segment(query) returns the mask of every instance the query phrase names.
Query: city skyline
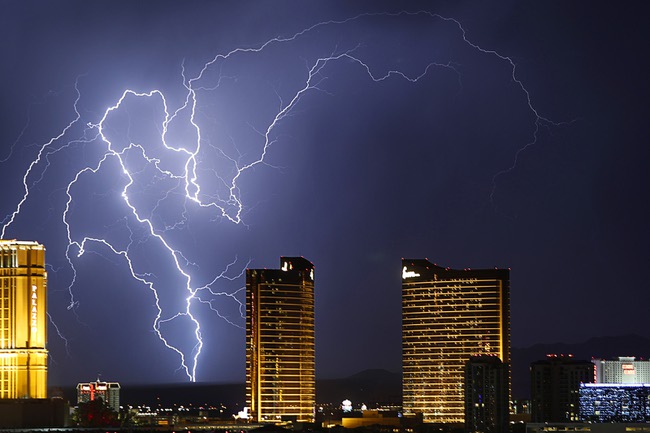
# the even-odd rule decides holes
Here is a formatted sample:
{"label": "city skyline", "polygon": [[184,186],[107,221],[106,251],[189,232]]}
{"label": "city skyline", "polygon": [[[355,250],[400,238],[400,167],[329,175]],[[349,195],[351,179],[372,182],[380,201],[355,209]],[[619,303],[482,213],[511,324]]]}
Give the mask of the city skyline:
{"label": "city skyline", "polygon": [[643,331],[649,212],[644,200],[648,192],[646,78],[644,6],[632,2],[613,9],[606,3],[577,4],[504,2],[497,5],[425,2],[315,2],[305,11],[292,1],[249,4],[195,1],[189,3],[69,2],[65,6],[9,1],[0,4],[0,54],[9,66],[3,70],[0,129],[0,178],[3,188],[0,217],[3,239],[34,239],[48,248],[49,379],[52,384],[75,384],[99,373],[120,383],[243,382],[245,377],[244,269],[275,268],[278,255],[307,257],[315,264],[316,377],[344,377],[368,368],[401,369],[400,258],[426,257],[449,268],[511,268],[511,329],[514,348],[547,342],[578,342],[593,337]]}

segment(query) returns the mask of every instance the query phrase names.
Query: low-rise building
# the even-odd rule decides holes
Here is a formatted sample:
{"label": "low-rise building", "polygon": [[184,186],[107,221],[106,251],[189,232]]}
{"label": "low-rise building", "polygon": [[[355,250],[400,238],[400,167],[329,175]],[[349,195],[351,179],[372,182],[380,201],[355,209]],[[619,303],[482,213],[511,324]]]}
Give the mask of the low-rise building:
{"label": "low-rise building", "polygon": [[587,383],[580,386],[580,419],[584,421],[600,423],[650,422],[650,384],[591,384]]}
{"label": "low-rise building", "polygon": [[97,382],[81,383],[77,384],[77,403],[84,403],[101,398],[107,406],[116,412],[120,412],[120,385],[116,382],[101,382],[98,378]]}

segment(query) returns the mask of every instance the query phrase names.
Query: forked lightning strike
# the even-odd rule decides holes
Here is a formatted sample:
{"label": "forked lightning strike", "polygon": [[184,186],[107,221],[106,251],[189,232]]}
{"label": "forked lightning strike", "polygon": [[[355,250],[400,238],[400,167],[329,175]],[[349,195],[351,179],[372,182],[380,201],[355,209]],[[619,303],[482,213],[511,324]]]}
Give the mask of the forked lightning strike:
{"label": "forked lightning strike", "polygon": [[[345,61],[360,67],[373,82],[379,83],[391,78],[401,79],[409,83],[416,83],[428,74],[432,68],[447,68],[460,75],[453,64],[430,61],[418,74],[411,76],[397,69],[377,74],[357,53],[358,49],[331,52],[318,58],[307,65],[303,83],[288,101],[281,104],[275,115],[260,133],[262,142],[259,153],[252,161],[242,164],[220,151],[233,165],[234,175],[227,176],[210,167],[229,192],[227,197],[218,197],[214,192],[205,193],[196,170],[202,163],[200,153],[206,142],[197,118],[198,92],[214,88],[202,84],[203,77],[218,62],[226,62],[239,55],[255,55],[274,45],[291,43],[319,28],[339,26],[377,17],[388,17],[392,19],[406,19],[416,16],[430,18],[432,23],[450,24],[463,42],[477,52],[495,57],[509,64],[512,80],[520,88],[529,109],[535,119],[531,140],[516,153],[511,167],[495,175],[493,179],[492,198],[497,177],[515,168],[519,154],[535,143],[540,125],[557,125],[538,113],[532,104],[529,92],[517,77],[516,64],[509,57],[481,47],[467,38],[465,30],[459,21],[426,11],[410,12],[361,14],[344,20],[319,22],[288,37],[273,38],[254,48],[236,48],[227,53],[216,55],[202,67],[196,76],[187,78],[184,66],[181,73],[182,82],[185,93],[183,103],[171,110],[165,93],[157,88],[144,93],[128,89],[94,121],[86,121],[83,138],[69,139],[70,131],[76,125],[83,123],[78,107],[82,95],[78,82],[75,86],[77,95],[74,105],[75,117],[61,132],[40,146],[37,156],[29,165],[23,177],[23,195],[12,213],[3,220],[0,237],[4,238],[8,229],[19,215],[30,194],[30,188],[39,183],[49,165],[49,160],[36,180],[35,167],[42,165],[47,155],[61,151],[72,142],[92,143],[103,147],[103,156],[93,165],[87,166],[73,174],[65,190],[66,200],[61,218],[67,237],[66,258],[72,271],[72,276],[68,288],[70,302],[68,309],[73,310],[79,307],[74,291],[77,275],[74,258],[84,255],[90,243],[104,249],[125,261],[132,278],[148,288],[152,292],[157,312],[151,327],[164,345],[180,356],[180,367],[191,381],[197,380],[197,368],[203,345],[201,326],[195,315],[197,306],[205,305],[230,324],[239,326],[218,311],[213,305],[215,298],[226,297],[238,304],[240,315],[244,315],[243,303],[237,296],[243,288],[231,293],[213,289],[222,279],[239,280],[250,261],[233,276],[230,271],[237,265],[237,257],[207,284],[199,285],[194,281],[190,270],[192,265],[178,248],[173,245],[168,235],[176,226],[157,227],[145,210],[137,206],[131,196],[131,190],[136,181],[125,157],[131,152],[139,152],[140,157],[164,179],[172,179],[183,184],[186,206],[195,206],[209,212],[216,211],[221,218],[235,224],[241,224],[243,207],[239,181],[244,174],[255,166],[266,163],[268,153],[275,142],[274,129],[289,116],[307,93],[321,90],[324,68],[334,62]],[[174,269],[183,282],[182,293],[184,308],[179,311],[164,311],[152,273],[136,271],[132,249],[133,237],[126,248],[119,248],[107,239],[89,236],[76,237],[70,215],[71,207],[74,202],[76,185],[106,168],[115,161],[122,172],[118,174],[124,181],[121,197],[130,215],[174,264]],[[137,98],[149,100],[162,107],[163,119],[159,126],[160,136],[155,138],[181,163],[181,170],[164,169],[160,159],[150,155],[146,144],[131,143],[121,149],[115,147],[106,130],[108,119],[122,108],[126,101]],[[160,325],[172,323],[180,317],[187,317],[193,325],[191,350],[180,348],[170,342]],[[184,114],[191,134],[182,144],[169,142],[169,127],[183,121]],[[63,338],[62,334],[55,325],[56,332]],[[184,216],[185,207],[179,211]]]}

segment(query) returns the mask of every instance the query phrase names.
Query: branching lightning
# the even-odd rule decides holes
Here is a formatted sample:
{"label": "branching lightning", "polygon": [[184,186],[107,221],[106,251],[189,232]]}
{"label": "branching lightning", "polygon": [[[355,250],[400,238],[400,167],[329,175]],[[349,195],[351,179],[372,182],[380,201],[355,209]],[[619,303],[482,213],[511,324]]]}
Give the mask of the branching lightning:
{"label": "branching lightning", "polygon": [[[129,164],[129,158],[136,158],[155,171],[158,178],[176,182],[185,197],[185,207],[179,211],[184,216],[189,206],[233,224],[243,224],[242,213],[246,206],[242,199],[240,181],[247,172],[259,165],[267,164],[267,156],[278,140],[275,131],[280,124],[292,115],[306,94],[324,91],[325,69],[334,62],[346,62],[356,66],[375,84],[397,78],[409,84],[417,83],[435,68],[444,68],[461,77],[454,63],[430,61],[418,74],[409,74],[397,69],[379,73],[358,53],[358,47],[342,50],[336,49],[307,62],[303,81],[285,102],[279,96],[280,104],[273,118],[258,131],[261,142],[259,153],[248,162],[233,158],[212,144],[204,134],[199,117],[199,101],[203,94],[219,86],[204,82],[206,74],[239,56],[254,56],[274,46],[291,43],[319,29],[347,25],[357,21],[379,17],[405,19],[417,16],[430,19],[432,24],[452,25],[464,44],[479,53],[495,57],[509,65],[512,80],[523,94],[528,109],[534,117],[534,127],[530,141],[518,150],[510,167],[495,174],[490,195],[492,200],[497,178],[515,168],[519,155],[536,142],[539,127],[557,124],[538,113],[531,100],[531,95],[517,75],[517,67],[512,59],[493,50],[485,49],[468,39],[465,30],[459,21],[426,11],[392,13],[366,13],[345,19],[319,22],[288,37],[275,37],[254,48],[236,48],[224,54],[218,54],[205,63],[196,75],[188,77],[184,64],[180,75],[185,98],[174,108],[165,93],[159,89],[143,92],[127,89],[95,120],[84,120],[78,107],[82,97],[79,81],[75,84],[74,118],[57,134],[41,145],[36,156],[27,167],[22,179],[23,193],[13,212],[3,220],[0,237],[4,238],[29,199],[31,189],[41,181],[50,163],[47,155],[65,150],[73,143],[87,143],[102,149],[102,156],[93,164],[87,165],[72,175],[65,189],[66,199],[61,217],[67,240],[65,256],[73,275],[68,286],[69,300],[68,309],[74,311],[80,306],[75,295],[78,260],[90,248],[103,250],[119,258],[127,267],[132,278],[151,292],[156,310],[152,328],[164,346],[178,355],[181,369],[190,381],[197,380],[197,367],[204,344],[201,325],[196,314],[197,307],[206,306],[231,325],[241,326],[218,311],[213,302],[218,298],[228,298],[237,304],[242,318],[245,313],[241,299],[242,288],[232,292],[216,290],[221,280],[240,280],[250,260],[242,267],[236,257],[206,284],[198,284],[191,273],[194,266],[169,236],[185,219],[170,225],[155,222],[152,215],[166,198],[176,190],[168,189],[152,210],[147,212],[132,198],[138,171]],[[177,312],[164,309],[152,274],[137,269],[133,250],[137,242],[133,235],[127,246],[120,247],[108,239],[94,236],[78,235],[71,215],[78,187],[87,179],[103,171],[111,170],[114,165],[120,168],[116,176],[122,183],[120,195],[128,214],[124,218],[135,223],[170,261],[183,284],[178,293],[184,300],[184,307]],[[145,100],[162,110],[162,119],[158,127],[160,136],[156,138],[182,169],[169,169],[147,144],[131,142],[125,146],[116,146],[108,129],[112,116],[133,100]],[[207,167],[224,186],[228,194],[223,197],[205,188],[200,179],[198,168],[207,163],[200,158],[203,146],[211,146],[233,165],[234,174],[223,174],[213,167]],[[192,325],[192,350],[182,349],[171,342],[160,325],[169,324],[182,317],[188,319]],[[170,127],[183,122],[189,133],[182,144],[169,139]],[[82,137],[71,137],[73,127],[83,127]],[[56,332],[63,338],[53,321]],[[35,170],[41,168],[40,176]]]}

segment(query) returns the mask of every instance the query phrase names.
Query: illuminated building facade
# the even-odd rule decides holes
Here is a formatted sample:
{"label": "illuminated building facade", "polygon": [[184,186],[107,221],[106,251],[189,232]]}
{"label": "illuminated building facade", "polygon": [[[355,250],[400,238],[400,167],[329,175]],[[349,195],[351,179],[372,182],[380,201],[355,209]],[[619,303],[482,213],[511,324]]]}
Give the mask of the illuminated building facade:
{"label": "illuminated building facade", "polygon": [[[402,259],[402,351],[403,373],[403,408],[406,415],[421,413],[425,422],[446,423],[463,423],[465,414],[463,385],[465,364],[472,356],[481,355],[497,356],[504,364],[509,365],[510,357],[509,270],[496,269],[482,270],[454,270],[437,266],[424,259]],[[510,393],[508,384],[507,400]]]}
{"label": "illuminated building facade", "polygon": [[246,269],[246,394],[251,419],[256,422],[276,422],[287,420],[313,422],[315,406],[315,343],[314,320],[314,265],[302,257],[281,257],[281,269]]}
{"label": "illuminated building facade", "polygon": [[573,423],[527,423],[525,429],[526,433],[599,433],[650,433],[650,426],[646,423],[591,423],[587,422],[581,423],[571,422]]}
{"label": "illuminated building facade", "polygon": [[640,422],[650,422],[650,384],[600,384],[586,383],[580,385],[580,420],[599,423]]}
{"label": "illuminated building facade", "polygon": [[650,383],[650,361],[646,360],[638,360],[634,357],[618,357],[618,360],[613,360],[593,359],[592,361],[595,366],[595,383],[618,383],[622,384],[633,383]]}
{"label": "illuminated building facade", "polygon": [[101,398],[105,405],[109,407],[116,412],[119,412],[120,408],[120,387],[119,383],[113,382],[102,382],[98,380],[96,382],[80,383],[77,386],[77,403],[85,403],[96,400]]}
{"label": "illuminated building facade", "polygon": [[46,293],[47,277],[45,269],[45,248],[36,242],[11,240],[0,240],[0,399],[47,398],[47,364]]}
{"label": "illuminated building facade", "polygon": [[590,383],[594,381],[594,366],[590,361],[574,359],[572,355],[547,355],[547,359],[533,362],[530,367],[531,375],[531,398],[532,414],[531,418],[533,422],[548,422],[559,423],[580,421],[580,389],[581,383]]}
{"label": "illuminated building facade", "polygon": [[470,358],[465,367],[465,380],[464,384],[465,400],[465,433],[501,433],[509,431],[509,368],[496,356],[482,355]]}

